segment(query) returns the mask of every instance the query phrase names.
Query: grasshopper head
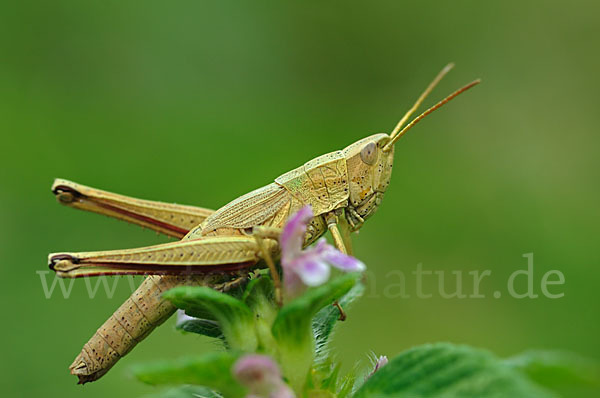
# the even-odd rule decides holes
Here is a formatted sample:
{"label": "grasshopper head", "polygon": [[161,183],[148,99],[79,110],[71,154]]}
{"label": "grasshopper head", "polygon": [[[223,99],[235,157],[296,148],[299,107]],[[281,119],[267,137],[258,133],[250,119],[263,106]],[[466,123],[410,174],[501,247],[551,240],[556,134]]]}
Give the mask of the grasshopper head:
{"label": "grasshopper head", "polygon": [[[386,134],[376,134],[360,140],[350,145],[343,150],[346,159],[349,182],[349,203],[363,220],[367,218],[375,212],[381,202],[384,193],[389,185],[393,164],[393,146],[388,150],[384,151],[386,144],[390,142],[390,137]],[[352,220],[352,224],[361,224],[356,220]]]}
{"label": "grasshopper head", "polygon": [[413,119],[410,123],[404,125],[436,85],[454,65],[449,63],[435,78],[421,95],[412,107],[398,123],[390,134],[376,134],[357,141],[343,150],[347,164],[349,182],[349,203],[350,211],[346,213],[349,221],[354,230],[360,229],[363,221],[376,211],[390,182],[394,152],[394,144],[411,128],[430,113],[439,108],[463,92],[478,84],[479,80],[474,81],[457,90]]}

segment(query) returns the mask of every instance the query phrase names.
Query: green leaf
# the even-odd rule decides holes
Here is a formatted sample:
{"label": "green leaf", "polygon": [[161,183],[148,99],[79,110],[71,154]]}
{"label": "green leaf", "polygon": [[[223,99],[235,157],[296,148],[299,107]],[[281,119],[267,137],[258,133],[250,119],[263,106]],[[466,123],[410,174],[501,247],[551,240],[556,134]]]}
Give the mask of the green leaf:
{"label": "green leaf", "polygon": [[207,312],[217,320],[228,344],[233,348],[245,351],[254,351],[257,346],[257,338],[254,330],[253,315],[252,311],[240,300],[223,293],[218,292],[210,288],[202,286],[182,286],[169,290],[162,295],[179,308],[185,310],[186,314],[200,318],[205,318]]}
{"label": "green leaf", "polygon": [[321,388],[328,391],[335,392],[337,388],[338,378],[341,367],[341,362],[338,362],[337,364],[333,366],[333,368],[328,376],[323,380],[321,384]]}
{"label": "green leaf", "polygon": [[321,286],[310,289],[301,296],[293,300],[282,307],[274,322],[272,329],[273,334],[277,341],[299,345],[305,344],[307,340],[312,340],[312,335],[311,327],[313,318],[319,310],[339,299],[351,289],[356,283],[359,275],[353,273],[340,276]]}
{"label": "green leaf", "polygon": [[178,384],[190,384],[200,386],[204,386],[222,393],[228,397],[243,397],[245,394],[245,389],[233,378],[231,368],[238,357],[228,352],[221,352],[217,353],[211,353],[198,357],[156,362],[149,364],[143,364],[135,366],[132,370],[135,376],[142,382],[153,385]]}
{"label": "green leaf", "polygon": [[182,321],[178,321],[175,326],[177,330],[204,335],[209,337],[218,338],[223,337],[223,333],[219,324],[217,321],[206,319],[195,318],[193,319],[187,319]]}
{"label": "green leaf", "polygon": [[289,379],[290,383],[295,391],[301,391],[307,377],[308,371],[313,361],[314,351],[314,337],[312,331],[312,322],[314,317],[319,310],[339,299],[355,285],[358,279],[359,274],[346,274],[336,278],[321,286],[307,290],[304,294],[282,307],[274,321],[272,328],[272,334],[278,344],[280,361],[284,375]]}
{"label": "green leaf", "polygon": [[336,392],[336,388],[338,380],[339,373],[341,366],[341,362],[335,362],[330,358],[325,359],[327,360],[315,364],[312,366],[305,388],[306,392],[312,391],[313,394],[316,391],[321,391]]}
{"label": "green leaf", "polygon": [[532,383],[519,372],[508,366],[488,352],[465,346],[441,343],[420,346],[407,351],[392,360],[371,376],[355,394],[354,398],[376,397],[381,398],[390,397],[401,398],[405,397],[416,398],[422,397],[433,398],[506,398],[546,398],[555,396]]}
{"label": "green leaf", "polygon": [[540,384],[553,388],[563,386],[576,386],[578,385],[596,387],[600,386],[600,366],[597,362],[571,352],[548,350],[530,350],[519,355],[505,360],[506,364],[527,374],[531,379]]}
{"label": "green leaf", "polygon": [[267,276],[261,276],[250,281],[247,286],[242,297],[243,300],[249,308],[254,309],[262,305],[264,301],[273,302],[274,294],[274,286],[271,278]]}
{"label": "green leaf", "polygon": [[[318,312],[314,319],[312,327],[316,342],[316,346],[317,360],[323,360],[326,355],[327,343],[335,325],[339,319],[339,310],[333,306],[327,306]],[[364,286],[362,283],[358,282],[352,289],[339,300],[339,303],[345,311],[350,307],[351,303],[362,295],[364,291]]]}
{"label": "green leaf", "polygon": [[271,331],[271,327],[276,316],[279,308],[274,301],[274,285],[271,279],[268,275],[263,275],[250,281],[246,289],[242,298],[245,303],[254,312],[254,324],[258,342],[258,349],[272,356],[276,356],[276,346]]}
{"label": "green leaf", "polygon": [[198,397],[207,398],[221,398],[221,395],[206,387],[200,386],[185,385],[183,386],[175,387],[161,392],[156,394],[146,395],[145,394],[144,398],[200,398]]}
{"label": "green leaf", "polygon": [[344,398],[348,397],[352,393],[355,383],[356,378],[356,374],[353,369],[351,372],[344,376],[341,380],[339,391],[337,393],[337,398]]}

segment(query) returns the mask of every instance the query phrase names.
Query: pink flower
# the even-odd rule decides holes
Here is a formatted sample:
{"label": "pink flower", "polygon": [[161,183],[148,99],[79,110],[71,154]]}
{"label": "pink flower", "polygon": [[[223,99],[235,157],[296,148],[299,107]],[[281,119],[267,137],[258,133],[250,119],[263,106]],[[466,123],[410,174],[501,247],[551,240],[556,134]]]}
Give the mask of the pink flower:
{"label": "pink flower", "polygon": [[382,356],[384,355],[380,356],[379,357],[376,362],[375,365],[373,372],[373,373],[375,372],[388,363],[388,359],[387,356]]}
{"label": "pink flower", "polygon": [[380,356],[375,360],[374,368],[371,372],[366,378],[368,379],[369,378],[382,367],[386,365],[388,363],[388,359],[387,356],[382,356],[384,355]]}
{"label": "pink flower", "polygon": [[232,370],[233,374],[240,383],[249,389],[249,393],[246,398],[294,398],[295,396],[292,390],[283,381],[279,367],[269,356],[254,354],[250,354],[242,357],[235,363]]}
{"label": "pink flower", "polygon": [[280,237],[280,244],[282,253],[281,262],[284,274],[284,289],[287,297],[295,297],[302,291],[305,286],[319,286],[328,280],[330,273],[330,265],[346,272],[364,271],[365,265],[354,257],[344,254],[328,244],[323,237],[312,247],[302,250],[307,226],[314,216],[311,206],[307,205],[291,216],[284,228]]}

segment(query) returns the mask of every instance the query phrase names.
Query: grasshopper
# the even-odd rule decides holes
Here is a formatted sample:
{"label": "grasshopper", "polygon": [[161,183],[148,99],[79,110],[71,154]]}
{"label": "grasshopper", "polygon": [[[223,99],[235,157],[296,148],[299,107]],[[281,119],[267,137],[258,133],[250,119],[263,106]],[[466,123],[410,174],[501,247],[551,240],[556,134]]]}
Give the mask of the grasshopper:
{"label": "grasshopper", "polygon": [[161,297],[162,292],[182,284],[203,285],[225,291],[234,286],[254,269],[270,267],[277,288],[280,282],[272,259],[279,257],[278,236],[288,217],[305,205],[310,204],[315,215],[306,232],[304,246],[309,245],[329,230],[337,248],[344,253],[351,253],[350,233],[359,230],[365,221],[378,209],[391,178],[395,143],[411,128],[427,115],[480,82],[476,80],[454,92],[405,125],[427,96],[453,65],[449,64],[440,72],[389,134],[375,134],[359,140],[343,149],[320,156],[278,177],[271,183],[234,200],[215,211],[202,208],[142,200],[95,189],[57,178],[52,189],[59,202],[65,205],[110,216],[158,231],[180,241],[134,249],[71,253],[49,254],[49,266],[61,277],[72,278],[103,275],[144,274],[149,275],[127,301],[102,325],[85,345],[70,367],[71,374],[78,376],[80,384],[99,379],[138,343],[175,312],[175,307]]}

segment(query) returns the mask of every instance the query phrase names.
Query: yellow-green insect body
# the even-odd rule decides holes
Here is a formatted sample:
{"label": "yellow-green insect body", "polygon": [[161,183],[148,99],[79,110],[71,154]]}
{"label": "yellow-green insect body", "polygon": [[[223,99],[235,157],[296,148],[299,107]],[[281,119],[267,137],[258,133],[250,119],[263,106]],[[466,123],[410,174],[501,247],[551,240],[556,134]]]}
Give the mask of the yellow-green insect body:
{"label": "yellow-green insect body", "polygon": [[[81,382],[95,381],[104,374],[124,355],[175,311],[175,307],[160,296],[165,290],[181,284],[203,284],[211,286],[228,286],[228,275],[267,264],[271,268],[276,285],[278,276],[271,258],[279,256],[278,235],[289,216],[309,204],[315,215],[305,235],[305,245],[310,244],[329,230],[338,249],[344,252],[350,251],[349,232],[357,231],[378,208],[389,185],[393,166],[394,144],[404,133],[425,116],[478,82],[474,82],[455,92],[416,118],[401,130],[404,123],[449,68],[441,72],[390,134],[375,134],[359,140],[343,149],[320,156],[276,178],[269,184],[242,196],[214,211],[208,209],[146,201],[98,190],[63,180],[56,180],[53,190],[60,202],[73,207],[123,219],[181,239],[176,242],[134,249],[76,253],[56,253],[49,256],[50,267],[61,277],[73,277],[122,274],[161,274],[148,277],[137,290],[93,336],[71,366],[71,372],[79,377]],[[182,271],[192,275],[188,278],[181,278]]]}

